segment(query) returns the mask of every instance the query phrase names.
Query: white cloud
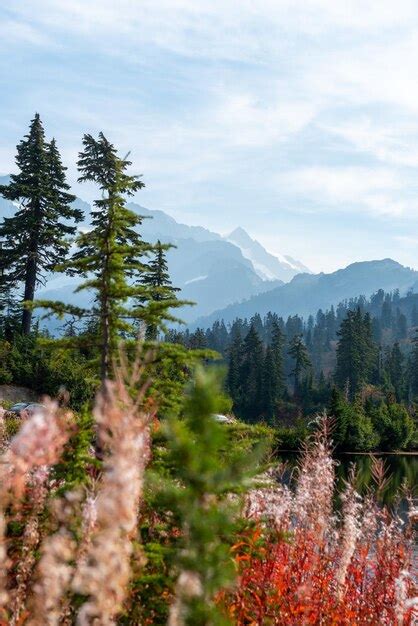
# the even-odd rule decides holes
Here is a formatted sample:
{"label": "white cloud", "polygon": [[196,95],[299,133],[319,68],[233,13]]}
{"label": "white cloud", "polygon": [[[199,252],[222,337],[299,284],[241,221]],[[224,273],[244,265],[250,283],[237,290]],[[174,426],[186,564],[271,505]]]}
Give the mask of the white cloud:
{"label": "white cloud", "polygon": [[289,192],[293,194],[315,202],[315,210],[345,210],[349,211],[364,210],[374,215],[385,216],[401,216],[408,210],[408,203],[399,199],[399,192],[403,187],[403,183],[400,177],[392,170],[388,168],[348,167],[309,167],[296,170],[283,172],[279,177],[279,184],[286,187]]}
{"label": "white cloud", "polygon": [[0,36],[2,45],[9,45],[17,42],[32,45],[51,45],[52,41],[46,33],[27,22],[23,22],[16,19],[3,19],[0,24]]}
{"label": "white cloud", "polygon": [[[41,112],[56,123],[66,162],[74,163],[82,132],[103,129],[122,151],[131,149],[134,167],[144,173],[147,189],[143,192],[151,205],[193,215],[200,222],[223,219],[234,223],[232,195],[241,192],[236,211],[261,212],[267,207],[296,206],[296,199],[302,210],[355,213],[385,218],[418,215],[413,168],[418,166],[418,82],[415,78],[418,53],[418,7],[415,0],[292,0],[63,0],[15,0],[1,26],[6,64],[16,50],[48,48],[53,60],[56,49],[64,60],[64,79],[57,71],[56,83],[45,90],[41,73],[37,89],[24,91],[21,102],[40,102]],[[197,209],[204,195],[211,214],[199,217]],[[0,168],[6,171],[11,152],[0,150]],[[256,187],[265,195],[263,208],[257,207]],[[22,133],[20,128],[12,132],[17,141]],[[272,229],[260,219],[260,228]],[[83,71],[90,61],[93,71]]]}
{"label": "white cloud", "polygon": [[303,34],[311,37],[329,33],[334,34],[336,29],[347,32],[381,34],[382,29],[391,32],[395,28],[410,28],[411,23],[417,23],[416,3],[412,0],[400,0],[394,5],[392,0],[350,0],[337,2],[333,0],[213,0],[138,0],[67,0],[61,3],[54,0],[39,0],[35,3],[30,3],[25,0],[14,0],[13,10],[21,19],[60,34],[70,32],[83,38],[91,38],[105,46],[110,41],[118,37],[123,46],[128,38],[129,42],[151,44],[182,54],[234,59],[265,60],[265,55],[280,49],[280,34],[287,36],[293,33]]}
{"label": "white cloud", "polygon": [[320,125],[323,130],[343,139],[356,151],[369,154],[381,162],[398,166],[418,167],[418,121],[411,120],[407,123],[400,121],[391,124],[387,121],[378,122],[370,117],[362,115],[352,119],[335,123]]}
{"label": "white cloud", "polygon": [[306,101],[280,98],[280,96],[273,96],[267,104],[254,94],[246,93],[235,93],[226,91],[221,96],[220,102],[214,111],[215,126],[219,140],[223,142],[227,141],[236,146],[255,146],[259,147],[272,145],[301,130],[314,119],[316,112],[315,105]]}

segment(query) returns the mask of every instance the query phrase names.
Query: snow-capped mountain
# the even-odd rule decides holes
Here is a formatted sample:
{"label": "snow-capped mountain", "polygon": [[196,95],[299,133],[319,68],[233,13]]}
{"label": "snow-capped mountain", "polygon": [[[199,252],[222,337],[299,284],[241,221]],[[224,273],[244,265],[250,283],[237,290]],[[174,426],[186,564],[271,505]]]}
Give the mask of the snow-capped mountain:
{"label": "snow-capped mountain", "polygon": [[240,248],[243,256],[251,262],[257,274],[264,280],[273,280],[278,279],[288,283],[295,275],[302,272],[309,273],[308,268],[288,255],[272,254],[267,251],[259,242],[251,238],[249,234],[242,228],[238,227],[231,233],[223,238]]}
{"label": "snow-capped mountain", "polygon": [[[192,307],[185,307],[178,313],[188,323],[199,317],[207,315],[216,310],[241,301],[274,288],[287,281],[306,268],[285,257],[279,259],[266,251],[261,244],[254,240],[242,229],[237,229],[228,237],[223,237],[219,234],[199,226],[191,226],[177,221],[165,212],[158,210],[150,210],[135,203],[130,203],[128,207],[138,214],[151,219],[144,219],[140,229],[143,239],[154,243],[159,239],[164,243],[174,244],[175,248],[168,250],[167,259],[173,284],[181,289],[180,298],[197,303]],[[39,296],[45,299],[56,299],[80,304],[82,297],[88,298],[88,294],[73,293],[78,283],[76,279],[63,276],[50,275],[45,286],[39,290]],[[78,227],[81,232],[90,229],[90,205],[77,197],[75,203],[84,213],[85,219]],[[0,197],[0,218],[9,217],[15,213],[17,206]],[[8,184],[8,177],[0,177],[0,184]]]}

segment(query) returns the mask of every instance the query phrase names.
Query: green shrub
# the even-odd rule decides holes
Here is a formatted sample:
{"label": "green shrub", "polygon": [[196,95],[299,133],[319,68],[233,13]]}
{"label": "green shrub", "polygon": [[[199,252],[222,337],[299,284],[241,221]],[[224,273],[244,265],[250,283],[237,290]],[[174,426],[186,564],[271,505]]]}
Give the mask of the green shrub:
{"label": "green shrub", "polygon": [[277,428],[276,435],[276,445],[278,449],[287,450],[299,450],[306,440],[310,432],[306,423],[299,419],[295,425],[287,427],[283,426]]}
{"label": "green shrub", "polygon": [[387,450],[396,450],[408,448],[414,440],[415,434],[415,424],[406,407],[397,403],[383,403],[377,407],[373,407],[370,412],[374,426],[380,437],[380,444],[382,449]]}

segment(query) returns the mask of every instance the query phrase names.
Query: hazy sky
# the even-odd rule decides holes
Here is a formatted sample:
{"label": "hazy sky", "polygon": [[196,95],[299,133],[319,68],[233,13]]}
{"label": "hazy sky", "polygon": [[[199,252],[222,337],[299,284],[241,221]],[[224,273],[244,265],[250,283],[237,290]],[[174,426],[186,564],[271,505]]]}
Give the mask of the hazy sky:
{"label": "hazy sky", "polygon": [[[316,270],[330,271],[356,260],[390,257],[418,268],[418,3],[414,0],[161,0],[12,0],[0,3],[0,173],[11,171],[16,146],[34,112],[39,110],[49,136],[55,135],[73,182],[76,178],[74,164],[83,132],[103,132],[125,153],[130,149],[135,171],[143,174],[147,188],[138,195],[138,201],[149,208],[162,208],[178,219],[225,232],[240,224],[273,252],[289,253]],[[88,198],[92,190],[76,188],[78,194]]]}

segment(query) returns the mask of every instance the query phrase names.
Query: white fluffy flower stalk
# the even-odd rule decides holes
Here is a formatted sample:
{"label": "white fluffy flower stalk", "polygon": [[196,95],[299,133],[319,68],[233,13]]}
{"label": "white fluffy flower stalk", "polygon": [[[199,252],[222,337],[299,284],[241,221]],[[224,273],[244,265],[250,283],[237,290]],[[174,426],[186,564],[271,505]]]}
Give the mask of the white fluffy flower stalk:
{"label": "white fluffy flower stalk", "polygon": [[6,526],[6,521],[2,510],[0,507],[0,618],[5,621],[5,617],[6,617],[4,609],[7,605],[8,599],[8,594],[6,590],[7,582],[7,572],[9,565],[5,540]]}
{"label": "white fluffy flower stalk", "polygon": [[0,451],[2,451],[5,445],[6,437],[5,412],[6,413],[4,409],[0,405]]}
{"label": "white fluffy flower stalk", "polygon": [[182,571],[177,580],[175,590],[175,601],[170,608],[170,611],[167,626],[185,626],[184,611],[184,600],[186,599],[190,600],[192,598],[202,596],[203,592],[201,581],[198,574],[192,571]]}
{"label": "white fluffy flower stalk", "polygon": [[30,470],[40,466],[51,466],[59,460],[64,446],[68,439],[70,432],[70,425],[73,419],[72,413],[59,411],[56,403],[49,400],[44,400],[45,408],[35,413],[24,421],[19,431],[11,441],[9,447],[2,457],[0,473],[1,481],[1,487],[3,494],[12,491],[15,497],[19,498],[23,493]]}
{"label": "white fluffy flower stalk", "polygon": [[289,514],[292,509],[293,495],[290,489],[284,485],[276,485],[273,487],[263,487],[255,489],[249,491],[245,498],[244,507],[244,516],[249,519],[265,520],[272,524],[277,531],[287,528],[289,523]]}
{"label": "white fluffy flower stalk", "polygon": [[35,551],[39,544],[41,537],[39,525],[39,517],[44,509],[46,500],[48,495],[48,484],[49,472],[47,466],[41,466],[35,470],[30,478],[31,488],[31,497],[32,509],[25,526],[20,557],[17,567],[16,578],[17,586],[12,593],[12,616],[9,624],[13,626],[19,622],[21,612],[24,606],[29,582],[31,578],[35,562]]}
{"label": "white fluffy flower stalk", "polygon": [[[69,437],[72,414],[68,412],[58,412],[56,403],[45,399],[45,407],[42,411],[34,413],[23,424],[19,431],[11,441],[9,446],[0,458],[0,602],[0,612],[8,601],[8,594],[5,589],[9,564],[4,540],[6,525],[3,512],[10,503],[19,504],[26,486],[31,470],[55,464],[60,458],[63,448]],[[37,533],[35,520],[32,520],[31,527],[27,530],[33,533],[31,542]]]}
{"label": "white fluffy flower stalk", "polygon": [[66,493],[62,498],[53,500],[51,508],[52,515],[59,524],[58,529],[55,533],[45,538],[41,546],[41,557],[36,570],[37,578],[33,590],[34,591],[30,607],[30,618],[27,626],[68,626],[73,623],[73,619],[70,594],[71,583],[75,572],[75,564],[79,559],[85,545],[88,545],[88,536],[91,532],[90,526],[84,519],[90,515],[85,512],[90,509],[90,495],[86,498],[81,512],[82,522],[82,534],[80,542],[77,544],[73,530],[78,524],[80,516],[80,506],[84,496],[81,491],[75,490]]}
{"label": "white fluffy flower stalk", "polygon": [[343,596],[347,571],[356,548],[357,540],[361,532],[362,502],[360,495],[354,489],[351,481],[341,495],[342,505],[342,517],[343,523],[341,535],[340,557],[335,577],[337,588],[337,595],[340,600]]}
{"label": "white fluffy flower stalk", "polygon": [[293,512],[295,521],[300,528],[304,527],[315,531],[316,535],[320,541],[324,536],[330,523],[334,518],[332,512],[332,500],[334,491],[335,473],[335,462],[332,458],[330,443],[327,437],[326,415],[322,417],[324,425],[322,430],[317,433],[304,452],[299,466]]}
{"label": "white fluffy flower stalk", "polygon": [[31,616],[28,622],[28,626],[57,626],[62,624],[61,618],[63,610],[62,599],[69,586],[73,572],[71,561],[74,557],[76,546],[73,535],[62,525],[58,532],[48,537],[42,542],[41,557],[37,568],[38,580],[33,589],[34,593],[33,604],[31,608]]}
{"label": "white fluffy flower stalk", "polygon": [[[395,614],[397,622],[397,626],[404,626],[405,622],[405,615],[410,611],[412,611],[411,619],[413,624],[418,623],[418,596],[409,597],[407,581],[411,579],[411,572],[407,570],[402,570],[395,582],[395,598],[396,602],[395,609]],[[410,623],[408,619],[406,623]]]}
{"label": "white fluffy flower stalk", "polygon": [[76,559],[78,564],[85,560],[86,556],[91,545],[92,537],[96,527],[97,521],[97,506],[96,495],[90,492],[87,496],[83,506],[82,515],[82,526],[81,541],[77,549],[77,554]]}
{"label": "white fluffy flower stalk", "polygon": [[144,385],[137,400],[133,402],[120,377],[115,384],[107,383],[106,391],[98,396],[94,412],[95,418],[99,428],[100,442],[105,452],[103,476],[99,486],[95,506],[97,517],[95,524],[96,528],[84,557],[78,562],[72,585],[73,591],[90,597],[82,606],[77,617],[77,623],[82,626],[95,623],[105,626],[114,623],[115,617],[121,610],[130,576],[130,560],[132,552],[132,539],[137,530],[139,504],[142,494],[144,470],[149,457],[150,445],[149,427],[152,416],[143,411]]}

